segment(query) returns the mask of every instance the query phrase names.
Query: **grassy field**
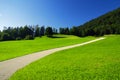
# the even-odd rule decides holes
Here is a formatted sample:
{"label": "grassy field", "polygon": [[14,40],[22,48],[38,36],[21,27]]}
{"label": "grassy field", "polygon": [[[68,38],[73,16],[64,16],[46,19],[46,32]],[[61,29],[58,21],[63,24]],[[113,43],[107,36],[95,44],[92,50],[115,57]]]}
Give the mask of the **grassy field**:
{"label": "grassy field", "polygon": [[66,35],[57,35],[57,38],[46,38],[48,37],[37,38],[34,40],[28,40],[14,41],[10,41],[0,42],[0,61],[1,61],[13,58],[20,56],[21,56],[35,52],[37,52],[43,50],[54,48],[64,46],[75,44],[80,43],[93,39],[96,39],[93,37],[80,38],[75,36],[69,35],[70,36]]}
{"label": "grassy field", "polygon": [[58,52],[34,62],[22,69],[17,71],[10,79],[11,80],[119,80],[120,78],[120,36],[105,36],[108,37],[104,40],[103,40],[93,43],[79,47],[62,51]]}

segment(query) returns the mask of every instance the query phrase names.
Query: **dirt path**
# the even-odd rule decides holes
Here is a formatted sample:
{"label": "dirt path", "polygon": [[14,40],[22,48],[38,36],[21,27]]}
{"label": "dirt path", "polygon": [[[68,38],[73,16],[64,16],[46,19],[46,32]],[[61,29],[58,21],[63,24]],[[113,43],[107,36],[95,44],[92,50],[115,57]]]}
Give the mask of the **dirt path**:
{"label": "dirt path", "polygon": [[20,57],[19,57],[12,59],[1,62],[0,63],[0,80],[5,80],[9,79],[10,76],[18,70],[24,67],[32,62],[37,60],[41,58],[51,54],[55,52],[63,50],[72,48],[84,45],[94,42],[105,39],[106,38],[99,38],[94,40],[93,40],[79,44],[69,46],[58,48],[56,48],[52,49],[39,52],[27,55]]}

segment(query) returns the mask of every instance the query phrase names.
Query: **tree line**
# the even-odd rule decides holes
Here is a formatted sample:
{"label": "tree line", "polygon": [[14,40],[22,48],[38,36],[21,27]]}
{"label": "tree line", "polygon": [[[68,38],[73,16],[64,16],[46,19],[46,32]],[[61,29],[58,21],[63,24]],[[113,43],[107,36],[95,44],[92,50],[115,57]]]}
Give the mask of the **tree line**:
{"label": "tree line", "polygon": [[50,27],[45,28],[44,26],[39,27],[39,25],[34,26],[30,26],[26,25],[23,27],[18,27],[12,28],[14,27],[7,27],[9,28],[6,27],[5,26],[3,31],[0,31],[0,41],[15,40],[22,40],[20,39],[30,40],[34,39],[36,37],[41,37],[45,35],[49,37],[52,37],[53,34],[57,34],[57,29]]}
{"label": "tree line", "polygon": [[49,27],[45,28],[44,26],[39,27],[39,25],[34,26],[30,26],[26,25],[23,27],[15,27],[17,28],[9,27],[5,27],[3,31],[0,31],[0,41],[13,40],[30,39],[34,39],[36,37],[41,37],[45,35],[49,37],[52,37],[54,33],[55,34],[56,34],[60,33],[58,34],[74,35],[81,37],[90,36],[102,36],[108,34],[106,35],[111,34],[120,34],[120,8],[119,8],[115,10],[114,10],[99,17],[89,21],[82,25],[78,26],[74,26],[70,28],[66,27],[67,28],[59,28],[59,33],[58,30],[55,28]]}
{"label": "tree line", "polygon": [[115,10],[114,10],[103,15],[99,17],[89,21],[84,24],[79,26],[75,26],[69,29],[67,28],[60,28],[60,33],[63,34],[70,34],[82,37],[89,36],[101,36],[111,34],[120,34],[120,8],[119,8]]}

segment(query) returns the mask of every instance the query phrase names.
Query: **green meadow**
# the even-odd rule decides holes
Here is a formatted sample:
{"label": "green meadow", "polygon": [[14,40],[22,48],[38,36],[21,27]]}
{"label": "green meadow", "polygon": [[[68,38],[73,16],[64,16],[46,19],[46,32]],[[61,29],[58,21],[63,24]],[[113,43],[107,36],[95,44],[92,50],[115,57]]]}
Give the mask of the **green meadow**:
{"label": "green meadow", "polygon": [[74,44],[80,43],[94,39],[96,38],[94,37],[92,37],[80,38],[76,36],[68,35],[55,35],[55,37],[54,38],[50,38],[43,36],[45,37],[39,38],[40,37],[36,38],[34,39],[36,40],[28,40],[12,41],[6,41],[0,42],[0,61],[1,61],[13,58],[20,56],[26,55],[29,54],[36,52],[38,52],[44,50],[55,48],[59,47],[66,46]]}
{"label": "green meadow", "polygon": [[[119,80],[120,78],[120,36],[114,35],[110,35],[112,36],[106,36],[105,35],[106,39],[92,43],[82,46],[70,49],[57,52],[41,59],[32,63],[24,68],[21,69],[16,72],[10,79],[11,80]],[[73,40],[69,39],[73,42],[76,42],[76,44],[78,40]],[[88,40],[86,37],[85,40],[87,39]],[[81,40],[80,41],[81,43]],[[65,45],[65,42],[64,43]]]}

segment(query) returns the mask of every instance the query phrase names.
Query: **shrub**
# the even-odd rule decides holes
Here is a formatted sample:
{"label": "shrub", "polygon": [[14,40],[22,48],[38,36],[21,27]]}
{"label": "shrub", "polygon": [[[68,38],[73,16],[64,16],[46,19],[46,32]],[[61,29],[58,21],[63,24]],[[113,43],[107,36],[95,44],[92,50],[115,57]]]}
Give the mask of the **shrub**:
{"label": "shrub", "polygon": [[25,38],[25,40],[33,40],[35,38],[31,35],[27,35]]}
{"label": "shrub", "polygon": [[21,40],[22,38],[21,37],[17,37],[16,40]]}
{"label": "shrub", "polygon": [[3,33],[1,36],[1,41],[3,41],[12,40],[12,39],[8,33]]}

